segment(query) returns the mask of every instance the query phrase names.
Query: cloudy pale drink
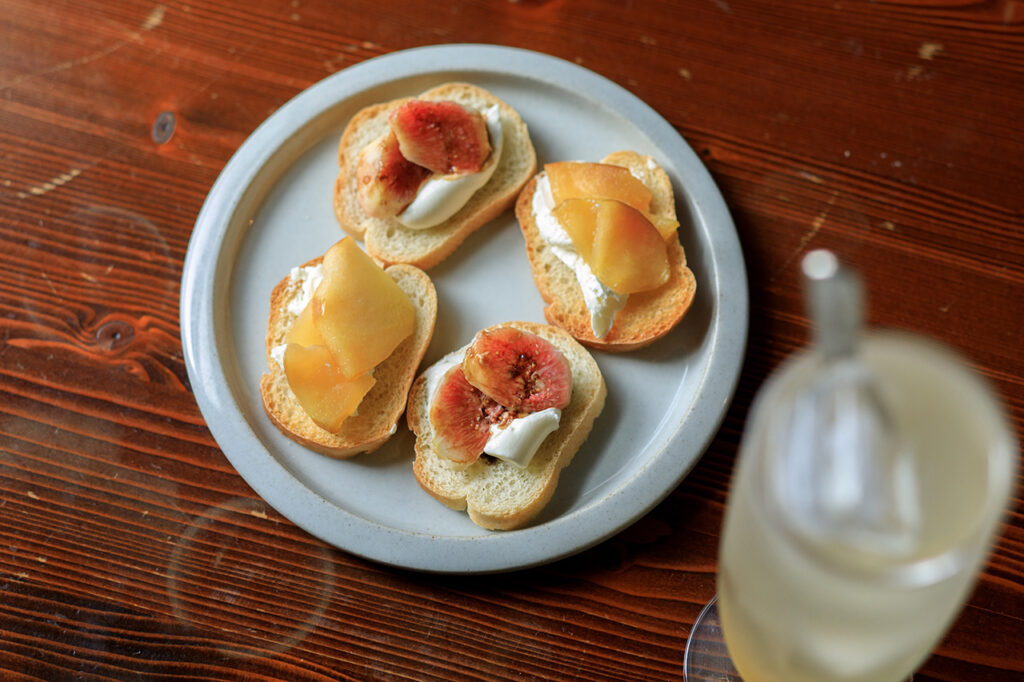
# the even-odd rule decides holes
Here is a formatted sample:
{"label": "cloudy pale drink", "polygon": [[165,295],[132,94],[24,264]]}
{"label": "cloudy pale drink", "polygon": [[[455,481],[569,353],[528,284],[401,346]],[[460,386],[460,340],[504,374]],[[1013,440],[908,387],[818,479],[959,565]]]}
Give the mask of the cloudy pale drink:
{"label": "cloudy pale drink", "polygon": [[[967,598],[1007,500],[1014,475],[1016,452],[1000,409],[982,383],[945,350],[905,335],[874,335],[862,342],[857,360],[883,385],[886,427],[894,432],[898,455],[880,471],[854,452],[834,460],[824,473],[809,452],[806,463],[793,465],[789,453],[778,451],[792,440],[778,428],[801,428],[787,408],[821,370],[820,359],[810,352],[792,359],[769,382],[755,404],[743,445],[726,515],[718,582],[720,616],[730,656],[746,682],[901,682],[927,657]],[[883,481],[879,496],[849,481]],[[842,500],[853,500],[867,510],[865,519],[856,517]],[[821,498],[801,492],[820,483],[827,490]],[[842,422],[843,398],[834,407]]]}

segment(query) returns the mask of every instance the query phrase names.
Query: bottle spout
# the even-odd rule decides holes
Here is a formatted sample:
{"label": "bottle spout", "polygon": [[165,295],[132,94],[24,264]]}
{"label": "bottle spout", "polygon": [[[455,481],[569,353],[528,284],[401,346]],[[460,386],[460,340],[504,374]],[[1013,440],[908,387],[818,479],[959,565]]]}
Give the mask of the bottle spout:
{"label": "bottle spout", "polygon": [[856,272],[843,266],[832,251],[819,249],[808,252],[802,261],[802,266],[805,300],[808,315],[812,323],[814,344],[827,361],[853,356],[862,329],[864,316],[863,287],[860,277]]}

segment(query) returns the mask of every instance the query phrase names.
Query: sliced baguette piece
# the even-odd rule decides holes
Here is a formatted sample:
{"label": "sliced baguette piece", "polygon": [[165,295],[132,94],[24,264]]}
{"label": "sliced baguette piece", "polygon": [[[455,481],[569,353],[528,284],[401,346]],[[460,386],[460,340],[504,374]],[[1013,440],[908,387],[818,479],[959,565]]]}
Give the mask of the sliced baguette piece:
{"label": "sliced baguette piece", "polygon": [[450,100],[483,112],[495,104],[499,106],[504,142],[497,168],[492,176],[454,216],[436,226],[421,230],[407,228],[394,218],[372,218],[364,212],[357,199],[357,161],[360,150],[388,130],[388,113],[410,97],[370,106],[358,112],[343,131],[339,146],[339,172],[334,191],[334,210],[339,223],[346,232],[363,241],[369,254],[386,265],[408,263],[425,270],[431,268],[452,253],[471,233],[492,220],[512,206],[520,190],[536,171],[536,154],[525,123],[512,107],[486,90],[467,83],[448,83],[423,92],[418,99]]}
{"label": "sliced baguette piece", "polygon": [[[347,458],[362,452],[373,452],[394,434],[405,407],[409,388],[432,336],[437,312],[437,299],[435,289],[429,277],[420,269],[406,265],[394,265],[385,270],[408,296],[416,312],[414,332],[398,345],[388,358],[372,370],[376,382],[359,405],[356,414],[346,418],[337,434],[322,428],[312,420],[298,402],[289,385],[283,368],[271,355],[271,350],[282,344],[297,315],[287,310],[288,303],[301,294],[302,286],[289,275],[278,283],[271,293],[269,319],[266,340],[268,372],[261,376],[260,390],[264,408],[269,418],[282,433],[310,449],[333,458]],[[303,267],[314,266],[322,262],[322,256],[305,263]]]}
{"label": "sliced baguette piece", "polygon": [[425,491],[452,509],[467,511],[472,521],[485,529],[508,530],[521,527],[536,517],[550,500],[557,486],[561,470],[568,465],[590,432],[595,419],[604,407],[606,386],[598,365],[588,351],[564,331],[549,325],[530,322],[512,321],[495,327],[509,326],[538,335],[555,345],[568,361],[571,368],[573,384],[570,402],[562,412],[559,427],[545,439],[527,467],[521,468],[511,463],[485,456],[469,465],[458,465],[437,454],[432,447],[433,433],[429,415],[429,401],[426,376],[421,374],[413,384],[406,415],[409,426],[416,436],[413,471],[418,482]]}
{"label": "sliced baguette piece", "polygon": [[[567,331],[583,344],[596,349],[614,352],[630,351],[647,345],[664,336],[683,318],[692,303],[696,289],[696,280],[687,265],[685,253],[676,235],[666,241],[670,270],[669,281],[656,289],[630,295],[626,305],[617,315],[609,334],[600,339],[595,336],[580,286],[573,271],[555,256],[539,233],[532,209],[533,196],[537,187],[538,173],[524,188],[517,201],[516,215],[525,240],[526,250],[535,283],[546,305],[544,315],[548,322]],[[601,162],[626,167],[652,191],[650,212],[655,215],[676,218],[673,190],[667,174],[652,158],[630,151],[620,151],[606,156]]]}

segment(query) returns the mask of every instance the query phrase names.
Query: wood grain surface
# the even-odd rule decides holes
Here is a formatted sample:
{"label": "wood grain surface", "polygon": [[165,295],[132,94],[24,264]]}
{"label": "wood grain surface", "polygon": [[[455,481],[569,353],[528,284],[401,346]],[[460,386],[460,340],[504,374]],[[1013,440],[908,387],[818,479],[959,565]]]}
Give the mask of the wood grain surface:
{"label": "wood grain surface", "polygon": [[[710,0],[613,2],[598,0],[410,2],[298,0],[76,1],[3,0],[0,10],[0,678],[7,680],[680,679],[687,635],[702,606],[713,595],[723,508],[748,407],[767,375],[808,337],[794,264],[809,247],[831,247],[864,273],[871,292],[871,322],[926,333],[958,347],[1001,394],[1019,439],[1024,430],[1024,2],[1012,0]],[[179,282],[191,230],[204,197],[232,153],[263,120],[293,96],[328,75],[378,55],[423,44],[488,42],[532,49],[582,64],[637,94],[676,127],[707,165],[734,215],[750,278],[750,338],[740,384],[720,431],[694,471],[652,512],[609,541],[567,560],[499,577],[440,577],[395,570],[348,555],[312,538],[266,505],[232,468],[211,436],[191,392],[179,336]],[[1024,680],[1024,521],[1019,480],[1001,538],[966,609],[914,680]]]}

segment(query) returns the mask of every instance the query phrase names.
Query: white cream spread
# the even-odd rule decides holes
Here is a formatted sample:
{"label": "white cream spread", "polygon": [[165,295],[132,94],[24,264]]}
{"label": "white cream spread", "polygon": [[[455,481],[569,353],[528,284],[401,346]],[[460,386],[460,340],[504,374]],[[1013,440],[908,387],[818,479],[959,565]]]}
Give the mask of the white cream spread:
{"label": "white cream spread", "polygon": [[489,438],[484,448],[485,453],[512,463],[522,468],[526,467],[546,437],[558,428],[562,410],[555,408],[548,408],[543,410],[514,419],[503,428],[495,424],[491,426]]}
{"label": "white cream spread", "polygon": [[586,307],[590,313],[592,330],[597,338],[604,338],[612,327],[616,315],[626,304],[629,294],[619,294],[601,283],[593,272],[577,252],[570,237],[552,213],[554,202],[546,172],[539,176],[531,207],[541,237],[547,242],[553,254],[568,267],[573,270],[581,288]]}
{"label": "white cream spread", "polygon": [[288,312],[296,316],[300,314],[312,299],[316,289],[323,279],[323,271],[322,264],[312,265],[313,266],[293,267],[288,275],[293,283],[298,283],[301,288],[301,293],[290,301],[287,307]]}
{"label": "white cream spread", "polygon": [[489,181],[497,167],[503,146],[503,133],[499,105],[494,105],[483,113],[491,144],[491,153],[481,170],[474,173],[459,175],[433,175],[420,187],[414,201],[395,217],[402,224],[412,229],[425,229],[436,225],[448,219],[462,208],[469,200],[472,195]]}
{"label": "white cream spread", "polygon": [[[487,454],[509,462],[521,468],[526,468],[548,434],[556,430],[560,422],[561,411],[555,408],[549,408],[524,416],[515,418],[503,428],[492,424],[490,435],[483,451]],[[428,398],[428,410],[444,377],[451,368],[462,363],[468,345],[447,354],[424,371]]]}
{"label": "white cream spread", "polygon": [[[286,311],[294,316],[298,316],[311,301],[316,290],[323,278],[323,271],[321,263],[313,266],[293,267],[290,271],[289,276],[292,286],[298,285],[301,289],[299,294],[293,297],[286,306]],[[286,344],[280,344],[271,349],[270,356],[283,368],[283,360]]]}
{"label": "white cream spread", "polygon": [[276,346],[272,349],[270,354],[272,359],[283,369],[284,367],[284,354],[287,344],[281,344]]}

